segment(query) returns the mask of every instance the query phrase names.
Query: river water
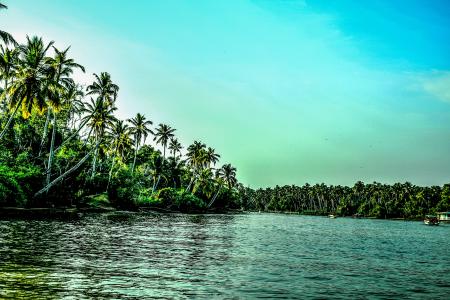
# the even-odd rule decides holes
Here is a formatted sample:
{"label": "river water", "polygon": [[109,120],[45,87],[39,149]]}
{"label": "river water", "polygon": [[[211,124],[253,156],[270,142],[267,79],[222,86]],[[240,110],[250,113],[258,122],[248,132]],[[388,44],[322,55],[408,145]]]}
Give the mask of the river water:
{"label": "river water", "polygon": [[397,299],[450,298],[450,224],[436,227],[426,226],[419,222],[375,220],[343,218],[331,219],[320,217],[274,214],[204,215],[156,215],[140,214],[101,214],[86,216],[76,221],[36,220],[32,221],[0,220],[0,298],[30,298],[61,299],[109,298],[122,299],[168,298],[229,298],[243,299],[262,298],[328,298]]}

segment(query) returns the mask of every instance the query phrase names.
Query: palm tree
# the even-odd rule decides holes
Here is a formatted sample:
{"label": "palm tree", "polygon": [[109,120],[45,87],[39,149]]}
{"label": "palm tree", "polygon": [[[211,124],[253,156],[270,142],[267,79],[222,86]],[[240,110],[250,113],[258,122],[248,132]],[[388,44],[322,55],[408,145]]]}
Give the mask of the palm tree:
{"label": "palm tree", "polygon": [[[84,102],[82,101],[84,94],[83,88],[80,85],[76,84],[69,87],[66,92],[66,108],[68,111],[68,116],[66,126],[68,128],[75,129],[75,122],[77,121],[75,116],[78,115],[78,116],[83,112],[84,106]],[[69,126],[69,122],[72,124]]]}
{"label": "palm tree", "polygon": [[117,85],[112,82],[110,74],[106,72],[101,72],[100,76],[94,73],[95,80],[92,84],[87,87],[87,91],[86,95],[97,95],[103,103],[108,106],[113,105],[117,97],[119,89],[118,85]]}
{"label": "palm tree", "polygon": [[17,68],[18,60],[18,55],[19,53],[17,48],[13,49],[10,49],[1,45],[0,46],[0,78],[4,83],[3,87],[3,91],[7,91],[9,86],[10,80],[14,80],[14,76]]}
{"label": "palm tree", "polygon": [[131,173],[133,174],[136,162],[137,153],[139,149],[141,142],[141,141],[143,137],[143,142],[144,144],[146,139],[148,135],[149,134],[153,134],[153,131],[148,127],[153,124],[151,120],[146,120],[145,116],[139,113],[137,113],[136,117],[128,120],[132,125],[131,129],[131,133],[134,135],[135,145],[135,150],[133,164]]}
{"label": "palm tree", "polygon": [[[70,76],[72,75],[75,68],[80,68],[83,72],[85,71],[84,67],[74,62],[74,60],[66,56],[70,47],[63,51],[59,51],[57,48],[53,47],[55,52],[55,58],[49,58],[47,63],[48,65],[47,73],[49,82],[47,86],[48,107],[48,111],[53,113],[53,125],[51,142],[47,168],[47,179],[46,184],[49,184],[51,175],[52,162],[54,153],[54,145],[56,129],[56,115],[63,107],[64,101],[69,99],[67,96],[67,91],[76,84]],[[47,126],[44,129],[44,135],[41,144],[41,149],[47,132]]]}
{"label": "palm tree", "polygon": [[159,124],[157,128],[156,127],[156,131],[154,139],[156,142],[156,144],[161,144],[163,147],[163,157],[165,160],[165,155],[167,144],[170,139],[174,137],[174,133],[176,129],[174,129],[169,126],[165,124]]}
{"label": "palm tree", "polygon": [[191,186],[193,185],[198,175],[200,169],[204,166],[205,162],[206,152],[206,145],[199,141],[194,141],[194,143],[187,148],[187,160],[190,165],[192,169],[193,174],[189,183],[185,191],[189,191]]}
{"label": "palm tree", "polygon": [[[117,120],[113,113],[118,109],[114,106],[106,105],[101,98],[97,98],[95,102],[91,99],[91,103],[87,103],[84,111],[87,115],[83,119],[87,120],[87,124],[91,129],[89,133],[88,139],[92,132],[97,145],[101,143],[103,139],[108,128],[112,128]],[[99,147],[97,147],[94,153],[94,158],[92,166],[92,170],[91,179],[95,176],[97,157],[98,159],[98,151]]]}
{"label": "palm tree", "polygon": [[48,67],[45,54],[54,42],[45,45],[42,39],[37,37],[29,38],[27,35],[27,44],[19,46],[19,60],[18,69],[15,75],[16,79],[8,88],[5,92],[9,97],[8,101],[9,106],[12,111],[6,126],[0,134],[1,140],[9,127],[15,115],[20,107],[22,107],[22,115],[25,119],[29,117],[33,108],[41,112],[45,105],[45,93],[47,80],[47,76],[46,72]]}
{"label": "palm tree", "polygon": [[218,189],[216,193],[208,205],[208,209],[214,203],[221,189],[222,184],[225,183],[227,184],[229,191],[237,184],[236,173],[236,168],[232,167],[231,164],[226,164],[216,171],[216,180],[218,187]]}
{"label": "palm tree", "polygon": [[208,165],[208,169],[210,167],[211,163],[214,165],[217,163],[220,157],[220,155],[216,153],[215,154],[215,149],[208,147],[208,148],[205,154],[205,159]]}
{"label": "palm tree", "polygon": [[[17,45],[17,43],[12,36],[12,35],[4,31],[0,30],[0,37],[3,42],[7,45],[11,43],[11,44],[16,45]],[[7,6],[1,3],[0,4],[0,9],[7,9]]]}
{"label": "palm tree", "polygon": [[227,184],[229,190],[230,190],[235,186],[237,182],[236,175],[236,168],[234,167],[230,164],[224,164],[220,170],[219,168],[219,176],[223,177],[225,181]]}
{"label": "palm tree", "polygon": [[118,156],[120,160],[124,160],[125,154],[131,147],[130,130],[127,124],[124,124],[123,120],[118,120],[113,126],[110,132],[110,143],[112,147],[112,161],[108,179],[108,182],[106,190],[108,190],[110,183],[114,166],[116,160],[116,156]]}
{"label": "palm tree", "polygon": [[[165,155],[168,141],[172,138],[174,137],[174,133],[176,129],[174,129],[169,126],[165,124],[159,124],[157,128],[156,127],[156,131],[154,139],[156,142],[156,144],[161,144],[163,147],[163,165],[165,160]],[[161,177],[159,174],[158,179],[155,188],[156,189],[160,181]]]}
{"label": "palm tree", "polygon": [[170,140],[169,147],[168,147],[170,151],[173,155],[173,158],[175,161],[176,157],[176,153],[180,153],[181,155],[181,151],[183,148],[181,144],[176,138],[171,138]]}

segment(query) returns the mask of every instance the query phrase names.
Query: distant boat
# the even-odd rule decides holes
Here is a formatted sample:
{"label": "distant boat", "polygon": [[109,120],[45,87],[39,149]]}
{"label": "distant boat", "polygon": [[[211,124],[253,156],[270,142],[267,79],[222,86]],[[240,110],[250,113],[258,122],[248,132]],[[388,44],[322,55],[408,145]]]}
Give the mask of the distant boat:
{"label": "distant boat", "polygon": [[440,223],[450,223],[450,212],[438,212],[437,214],[437,218]]}
{"label": "distant boat", "polygon": [[424,224],[431,226],[435,226],[439,225],[439,221],[437,217],[433,215],[426,215],[424,220]]}
{"label": "distant boat", "polygon": [[331,218],[334,219],[338,217],[334,214],[330,214],[329,213],[328,218]]}

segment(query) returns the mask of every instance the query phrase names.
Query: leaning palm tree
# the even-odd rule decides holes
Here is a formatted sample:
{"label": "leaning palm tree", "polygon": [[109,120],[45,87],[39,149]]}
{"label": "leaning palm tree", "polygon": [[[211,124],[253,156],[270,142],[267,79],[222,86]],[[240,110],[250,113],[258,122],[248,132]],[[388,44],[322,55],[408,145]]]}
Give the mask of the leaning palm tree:
{"label": "leaning palm tree", "polygon": [[14,82],[8,88],[5,92],[9,96],[8,103],[11,113],[7,123],[0,135],[0,139],[2,139],[7,130],[20,107],[22,108],[22,115],[25,119],[29,117],[33,108],[42,111],[45,106],[47,76],[46,72],[48,67],[47,63],[46,54],[53,42],[45,45],[42,39],[37,37],[29,38],[27,35],[27,44],[19,46],[19,60]]}
{"label": "leaning palm tree", "polygon": [[116,157],[121,160],[124,160],[125,154],[130,147],[131,149],[131,140],[129,135],[130,131],[128,125],[123,122],[122,120],[118,120],[113,126],[110,131],[109,138],[110,145],[112,146],[112,151],[111,155],[112,157],[112,161],[108,179],[107,187],[106,190],[108,190],[110,183],[114,167],[116,161]]}
{"label": "leaning palm tree", "polygon": [[148,127],[153,124],[151,120],[146,120],[145,116],[139,113],[137,113],[136,117],[133,118],[128,120],[132,125],[131,129],[131,133],[134,135],[135,145],[134,159],[133,161],[131,173],[133,174],[136,162],[137,154],[138,151],[142,140],[143,138],[143,142],[144,144],[146,139],[148,135],[149,134],[153,134],[153,131]]}
{"label": "leaning palm tree", "polygon": [[211,200],[207,207],[210,208],[215,201],[220,192],[223,183],[226,183],[228,187],[229,191],[237,184],[236,173],[236,168],[234,167],[230,164],[226,164],[216,171],[216,180],[218,188],[217,192]]}
{"label": "leaning palm tree", "polygon": [[94,160],[92,170],[92,178],[95,173],[95,166],[100,146],[104,139],[105,133],[107,129],[112,127],[117,120],[114,115],[114,112],[117,108],[113,106],[108,108],[99,98],[96,102],[91,99],[91,103],[87,104],[84,110],[85,115],[84,119],[90,128],[89,134],[86,143],[89,139],[92,132],[94,135],[94,143],[91,149],[78,163],[52,181],[34,195],[36,197],[48,192],[51,187],[60,182],[66,177],[75,171],[92,155],[94,155]]}
{"label": "leaning palm tree", "polygon": [[175,138],[171,138],[170,141],[168,148],[173,155],[173,159],[175,160],[176,158],[176,154],[179,153],[181,154],[181,151],[183,148],[180,142]]}
{"label": "leaning palm tree", "polygon": [[[2,30],[0,30],[0,38],[5,44],[6,45],[10,44],[17,45],[17,43],[12,36],[12,35]],[[0,3],[0,9],[7,9],[7,6],[4,4]]]}

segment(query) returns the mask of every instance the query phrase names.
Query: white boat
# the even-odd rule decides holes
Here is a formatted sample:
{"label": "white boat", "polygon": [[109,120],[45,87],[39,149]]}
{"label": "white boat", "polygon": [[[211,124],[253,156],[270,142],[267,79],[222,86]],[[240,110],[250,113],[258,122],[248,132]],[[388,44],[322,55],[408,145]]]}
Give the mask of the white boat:
{"label": "white boat", "polygon": [[333,214],[329,214],[328,217],[328,218],[332,218],[333,219],[337,218],[337,216]]}

